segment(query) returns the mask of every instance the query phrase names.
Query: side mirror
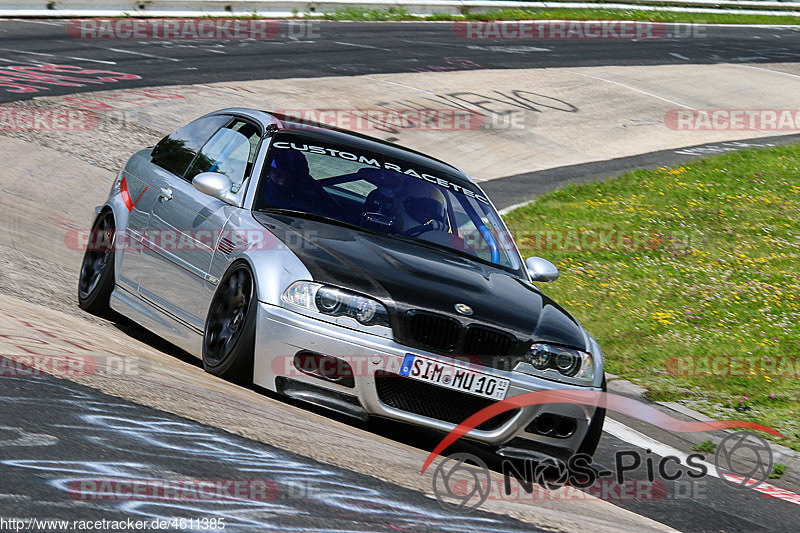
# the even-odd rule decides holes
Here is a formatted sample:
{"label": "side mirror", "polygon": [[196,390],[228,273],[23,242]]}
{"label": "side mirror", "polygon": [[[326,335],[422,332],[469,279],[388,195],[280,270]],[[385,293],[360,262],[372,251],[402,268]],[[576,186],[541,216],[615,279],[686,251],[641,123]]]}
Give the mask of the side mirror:
{"label": "side mirror", "polygon": [[195,176],[192,181],[193,186],[202,193],[211,196],[229,204],[234,205],[238,203],[236,198],[231,192],[232,183],[228,177],[223,174],[214,172],[204,172]]}
{"label": "side mirror", "polygon": [[548,260],[538,257],[529,257],[525,263],[531,279],[532,281],[545,282],[549,282],[557,280],[559,276],[559,272],[556,266]]}

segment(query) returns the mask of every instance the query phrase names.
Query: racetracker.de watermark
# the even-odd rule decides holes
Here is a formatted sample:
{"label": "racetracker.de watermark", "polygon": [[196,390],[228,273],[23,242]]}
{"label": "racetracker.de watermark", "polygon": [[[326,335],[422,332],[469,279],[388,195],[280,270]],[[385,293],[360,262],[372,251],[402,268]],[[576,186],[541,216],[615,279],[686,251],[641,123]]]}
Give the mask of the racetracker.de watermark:
{"label": "racetracker.de watermark", "polygon": [[671,109],[664,116],[664,125],[671,130],[688,131],[800,131],[800,109]]}
{"label": "racetracker.de watermark", "polygon": [[298,484],[282,494],[281,486],[271,479],[136,479],[128,478],[122,479],[96,478],[71,480],[66,485],[66,490],[72,499],[86,501],[215,501],[271,501],[281,498],[286,499],[291,497],[304,499],[309,497],[309,486]]}
{"label": "racetracker.de watermark", "polygon": [[458,39],[469,40],[517,40],[538,41],[561,40],[625,40],[629,41],[652,40],[664,38],[705,38],[705,29],[701,26],[690,24],[668,24],[656,22],[638,21],[474,21],[472,22],[456,22],[453,26],[453,32]]}
{"label": "racetracker.de watermark", "polygon": [[96,115],[93,111],[67,108],[43,108],[0,106],[0,131],[87,131],[95,128],[98,120]]}
{"label": "racetracker.de watermark", "polygon": [[281,38],[298,39],[315,39],[321,36],[319,23],[315,21],[280,21],[260,19],[201,19],[191,18],[151,19],[118,18],[114,19],[73,19],[67,25],[67,33],[73,39],[96,40],[210,40],[214,41],[229,40],[269,40]]}
{"label": "racetracker.de watermark", "polygon": [[723,355],[682,355],[668,358],[665,362],[665,369],[670,375],[688,377],[712,376],[723,377],[747,377],[759,375],[774,377],[787,377],[800,378],[800,356],[796,355],[745,356]]}
{"label": "racetracker.de watermark", "polygon": [[[560,230],[552,229],[521,229],[512,232],[513,237],[519,245],[520,250],[525,254],[546,251],[573,251],[596,250],[634,252],[666,248],[673,249],[689,249],[692,241],[690,234],[668,235],[658,232],[643,230],[622,230],[611,228],[584,228],[579,230],[571,229],[564,229]],[[468,245],[485,243],[479,232],[474,232],[463,238]]]}
{"label": "racetracker.de watermark", "polygon": [[[323,355],[312,352],[301,352],[294,355],[278,355],[273,357],[270,363],[270,368],[275,375],[285,377],[297,378],[309,375],[331,381],[351,380],[355,377],[371,377],[378,373],[383,377],[400,377],[405,357],[382,354],[349,354]],[[500,357],[457,355],[450,355],[449,357],[456,373],[466,371],[481,372],[485,370],[485,365],[509,371],[518,362],[509,357]],[[445,368],[439,365],[434,365],[430,375],[443,375]]]}
{"label": "racetracker.de watermark", "polygon": [[141,358],[133,356],[102,355],[76,354],[46,354],[25,353],[21,354],[0,354],[0,378],[41,378],[45,377],[68,378],[86,377],[100,375],[108,377],[138,376],[144,373],[149,365],[146,361]]}
{"label": "racetracker.de watermark", "polygon": [[[691,235],[666,235],[659,232],[641,230],[587,229],[578,230],[524,229],[507,233],[485,229],[465,230],[450,234],[448,243],[453,249],[478,253],[490,251],[492,246],[498,245],[506,249],[513,249],[515,240],[523,254],[570,250],[579,251],[591,250],[628,252],[649,251],[661,249],[682,250],[691,248]],[[283,247],[294,248],[313,247],[317,233],[312,231],[289,235],[283,242],[267,229],[230,230],[218,231],[198,229],[147,229],[140,232],[142,239],[134,238],[124,230],[110,232],[69,228],[64,235],[64,243],[68,249],[79,251],[104,251],[112,247],[116,250],[140,250],[154,246],[163,250],[207,253],[209,249],[219,249],[227,253],[237,250],[270,250]]]}
{"label": "racetracker.de watermark", "polygon": [[[491,487],[483,487],[489,491],[487,500],[523,502],[562,501],[592,501],[596,499],[601,499],[607,501],[627,501],[650,502],[662,500],[667,496],[666,487],[662,480],[651,480],[644,479],[626,480],[620,483],[613,479],[599,479],[588,487],[582,489],[566,485],[560,490],[551,490],[535,483],[525,488],[521,483],[511,483],[506,479],[491,479]],[[459,479],[454,483],[453,491],[456,495],[465,496],[472,490],[469,479]],[[685,498],[684,494],[688,492],[696,496],[699,491],[682,489],[683,490],[672,495],[673,499]]]}
{"label": "racetracker.de watermark", "polygon": [[[438,131],[466,131],[477,130],[493,124],[492,120],[486,121],[484,115],[473,111],[458,109],[431,109],[293,109],[279,110],[288,120],[313,123],[320,123],[352,131],[384,131],[388,129]],[[520,129],[523,127],[519,120],[505,120],[503,121],[493,121],[512,127],[515,123]],[[287,127],[302,129],[302,125],[291,125]]]}

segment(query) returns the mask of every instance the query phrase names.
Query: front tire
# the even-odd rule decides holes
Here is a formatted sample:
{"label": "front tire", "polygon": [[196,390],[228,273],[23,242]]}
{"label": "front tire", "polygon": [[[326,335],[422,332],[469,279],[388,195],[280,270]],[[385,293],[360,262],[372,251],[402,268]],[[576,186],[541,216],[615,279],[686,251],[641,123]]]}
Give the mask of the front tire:
{"label": "front tire", "polygon": [[93,226],[83,260],[79,277],[78,292],[78,299],[79,307],[85,311],[100,316],[108,316],[110,312],[109,300],[115,284],[114,261],[115,225],[112,211],[106,211],[100,215]]}
{"label": "front tire", "polygon": [[242,384],[252,383],[257,307],[257,298],[254,278],[250,269],[245,262],[235,263],[225,275],[217,288],[211,303],[206,320],[202,354],[204,369],[213,375]]}

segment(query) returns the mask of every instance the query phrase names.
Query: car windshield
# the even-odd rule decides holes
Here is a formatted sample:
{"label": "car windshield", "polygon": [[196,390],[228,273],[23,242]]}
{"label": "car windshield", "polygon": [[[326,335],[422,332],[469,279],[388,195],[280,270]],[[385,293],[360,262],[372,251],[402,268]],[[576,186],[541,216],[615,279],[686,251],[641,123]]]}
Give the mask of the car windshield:
{"label": "car windshield", "polygon": [[478,188],[461,179],[408,162],[345,146],[331,146],[313,139],[279,133],[272,144],[270,156],[264,167],[255,206],[257,210],[281,209],[302,212],[356,226],[372,232],[430,243],[512,270],[520,269],[518,256],[511,238],[493,207]]}

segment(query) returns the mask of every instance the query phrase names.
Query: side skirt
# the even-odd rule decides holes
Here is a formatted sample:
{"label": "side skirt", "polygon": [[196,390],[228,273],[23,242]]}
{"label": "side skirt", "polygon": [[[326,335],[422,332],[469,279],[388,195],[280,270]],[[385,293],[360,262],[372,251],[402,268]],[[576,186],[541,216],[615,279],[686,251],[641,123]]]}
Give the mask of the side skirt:
{"label": "side skirt", "polygon": [[202,357],[202,346],[203,338],[202,333],[189,325],[173,317],[154,305],[131,293],[117,284],[111,295],[110,302],[111,308],[173,344],[200,358]]}

